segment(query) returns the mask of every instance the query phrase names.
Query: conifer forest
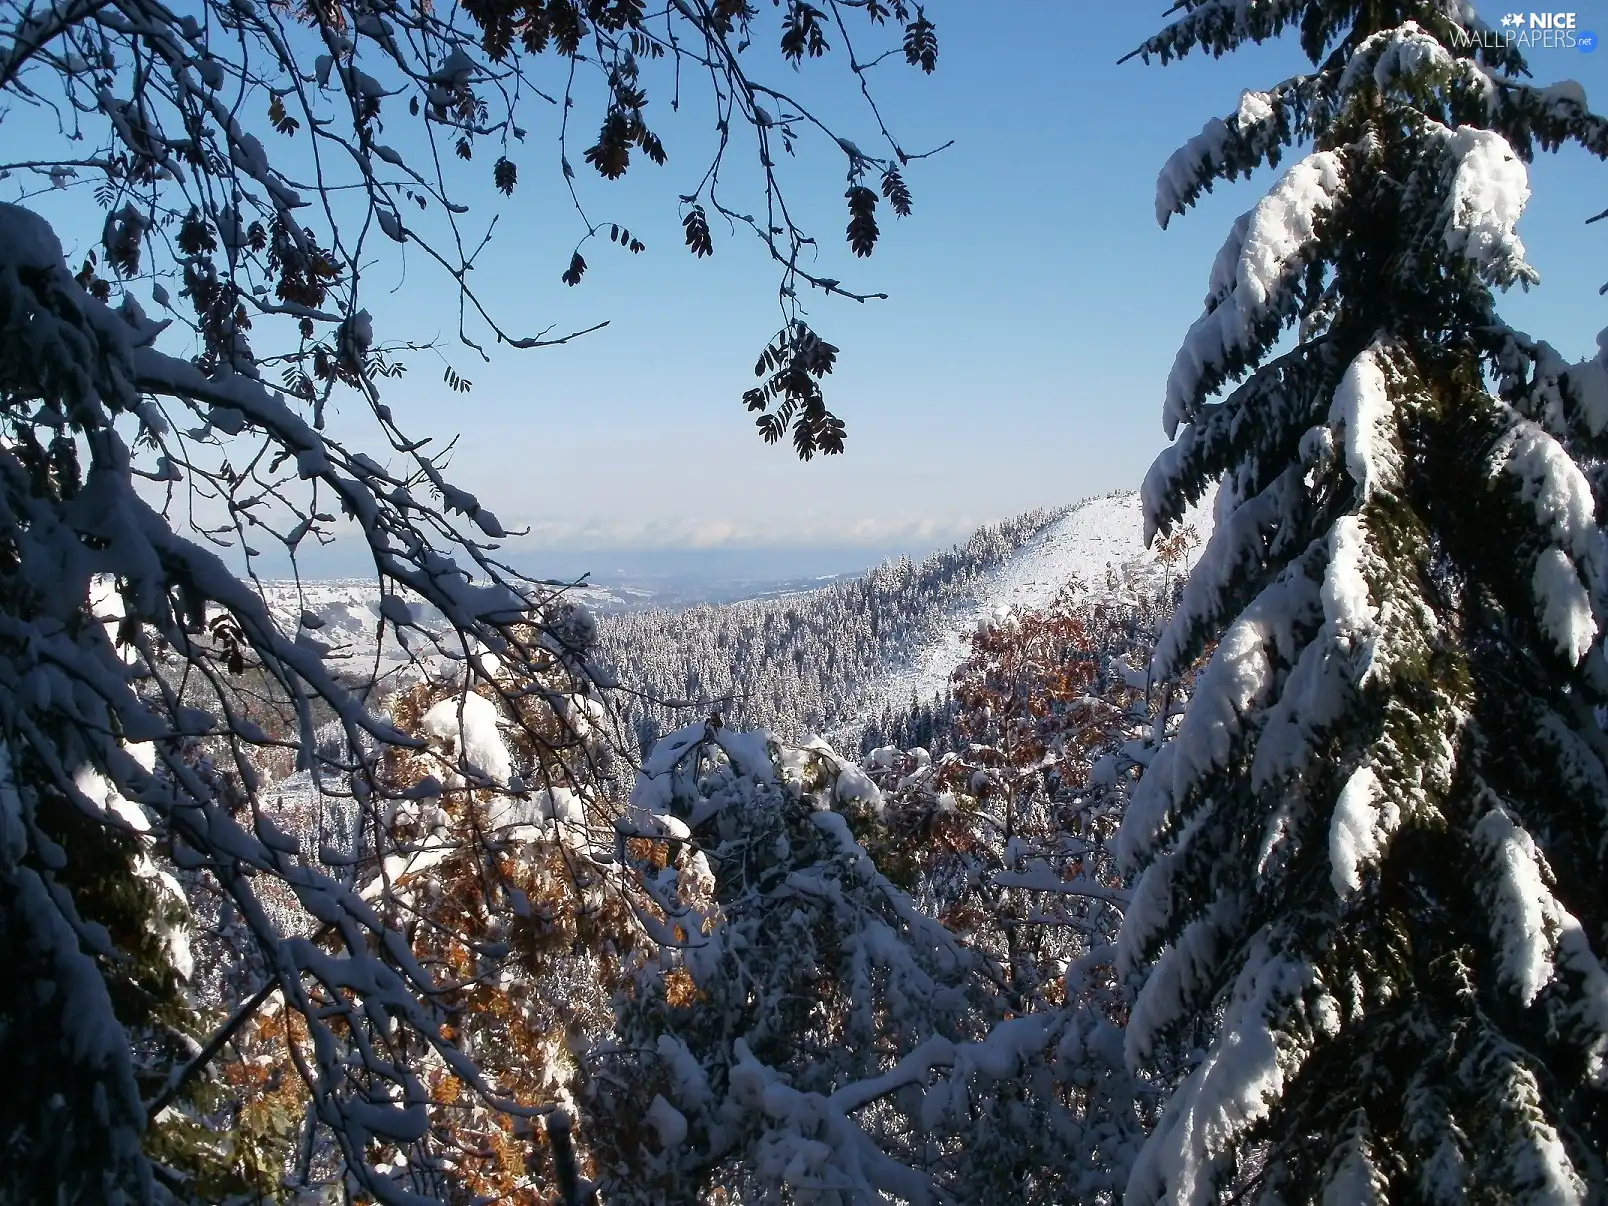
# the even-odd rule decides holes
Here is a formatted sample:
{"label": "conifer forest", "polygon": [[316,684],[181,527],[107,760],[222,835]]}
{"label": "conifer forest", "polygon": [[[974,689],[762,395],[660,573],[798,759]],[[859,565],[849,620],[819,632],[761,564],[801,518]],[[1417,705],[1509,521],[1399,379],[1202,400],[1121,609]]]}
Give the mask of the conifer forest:
{"label": "conifer forest", "polygon": [[[935,490],[984,520],[858,573],[811,576],[731,602],[625,604],[597,579],[544,570],[529,536],[563,492],[543,483],[582,462],[602,495],[632,488],[621,450],[695,422],[676,375],[725,348],[729,315],[776,305],[703,453],[672,468],[689,495],[725,481],[731,511],[792,507],[739,462],[818,480],[823,507],[860,479],[828,475],[894,440],[921,465],[946,422],[980,459],[1067,443],[1004,393],[891,436],[882,397],[846,366],[885,365],[878,390],[923,360],[970,353],[891,337],[874,316],[910,300],[875,283],[878,267],[936,273],[976,249],[923,235],[950,146],[901,140],[908,96],[984,101],[1002,49],[1059,40],[1067,10],[1032,0],[0,0],[0,1206],[1608,1206],[1608,329],[1587,349],[1516,314],[1608,316],[1596,291],[1522,310],[1551,285],[1531,261],[1526,209],[1572,213],[1580,259],[1607,278],[1608,121],[1587,100],[1597,38],[1579,14],[1491,11],[1468,0],[1177,0],[1121,45],[1077,20],[1058,113],[1020,113],[1061,180],[1155,182],[1154,225],[1207,288],[1143,407],[1149,468],[1114,491],[1067,474],[1032,509],[979,470]],[[538,382],[591,339],[651,365],[666,398],[569,402],[482,384],[500,363]],[[1170,157],[1142,162],[1078,149],[1134,136],[1181,97],[1215,96]],[[1027,227],[1020,197],[967,218],[981,246],[1113,240],[1069,223]],[[704,333],[682,360],[590,305],[607,295]],[[732,310],[694,316],[654,263],[731,273]],[[1123,351],[1068,328],[1044,354],[1066,376]],[[515,428],[539,453],[517,483],[476,474]],[[1093,267],[1065,290],[1151,306],[1139,271],[1105,281]],[[618,405],[659,407],[658,435],[607,424]],[[519,261],[530,296],[496,291],[497,261]],[[337,592],[315,566],[337,552],[357,566]],[[1097,58],[1129,96],[1078,79]]]}

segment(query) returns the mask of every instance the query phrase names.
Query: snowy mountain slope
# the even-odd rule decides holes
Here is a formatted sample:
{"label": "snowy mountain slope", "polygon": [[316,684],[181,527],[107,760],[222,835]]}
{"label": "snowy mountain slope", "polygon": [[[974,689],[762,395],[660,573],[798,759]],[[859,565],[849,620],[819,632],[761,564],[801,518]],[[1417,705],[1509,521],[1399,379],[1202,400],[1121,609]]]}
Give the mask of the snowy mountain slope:
{"label": "snowy mountain slope", "polygon": [[[969,651],[971,637],[980,622],[1003,610],[1029,610],[1046,606],[1074,577],[1096,592],[1105,588],[1108,567],[1119,571],[1126,567],[1159,575],[1163,570],[1154,553],[1144,547],[1141,499],[1138,491],[1122,491],[1083,500],[1061,519],[1037,535],[968,598],[951,609],[946,625],[935,637],[911,653],[909,660],[893,668],[863,696],[857,711],[864,717],[890,706],[896,709],[908,705],[913,695],[924,700],[941,693]],[[1186,517],[1205,541],[1210,531],[1210,497]]]}
{"label": "snowy mountain slope", "polygon": [[742,602],[605,617],[599,626],[598,661],[633,690],[622,700],[640,742],[644,745],[685,723],[685,708],[717,707],[732,725],[765,728],[793,741],[854,721],[854,705],[868,687],[932,634],[942,630],[954,600],[967,598],[979,582],[1013,560],[1023,545],[1065,513],[1065,509],[1036,509],[979,529],[965,541],[916,561],[907,556],[890,559],[863,574],[826,584],[803,582],[797,591],[777,587]]}

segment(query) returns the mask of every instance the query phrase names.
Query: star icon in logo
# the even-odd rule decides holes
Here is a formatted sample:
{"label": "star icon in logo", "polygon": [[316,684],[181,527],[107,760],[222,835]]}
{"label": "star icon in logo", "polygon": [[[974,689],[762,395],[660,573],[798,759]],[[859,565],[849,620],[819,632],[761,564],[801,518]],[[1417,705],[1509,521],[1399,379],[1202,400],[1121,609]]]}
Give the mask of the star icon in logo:
{"label": "star icon in logo", "polygon": [[1507,27],[1522,27],[1525,23],[1525,16],[1521,13],[1508,13],[1503,16],[1501,22],[1502,26]]}

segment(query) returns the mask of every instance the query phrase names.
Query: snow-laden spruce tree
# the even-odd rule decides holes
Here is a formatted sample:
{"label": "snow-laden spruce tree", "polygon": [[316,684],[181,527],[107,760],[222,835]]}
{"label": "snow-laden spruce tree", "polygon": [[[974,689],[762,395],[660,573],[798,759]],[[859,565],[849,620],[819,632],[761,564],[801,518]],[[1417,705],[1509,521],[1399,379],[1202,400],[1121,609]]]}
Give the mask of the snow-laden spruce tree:
{"label": "snow-laden spruce tree", "polygon": [[[819,391],[837,352],[804,324],[801,296],[812,289],[863,299],[812,263],[816,244],[790,217],[779,166],[802,140],[819,138],[845,171],[849,250],[872,253],[879,205],[908,213],[907,152],[888,135],[868,151],[815,116],[792,67],[835,56],[855,84],[890,55],[930,72],[939,53],[933,22],[907,0],[786,0],[775,12],[737,0],[473,0],[461,6],[374,0],[210,0],[174,7],[151,0],[0,0],[0,944],[17,974],[0,983],[0,1038],[12,1076],[0,1112],[0,1202],[131,1203],[197,1196],[200,1167],[177,1167],[156,1121],[187,1103],[270,996],[286,1022],[280,1068],[307,1089],[297,1150],[335,1153],[321,1168],[299,1158],[286,1189],[418,1204],[450,1192],[427,1106],[440,1068],[483,1107],[534,1116],[553,1106],[500,1091],[443,1027],[443,1001],[464,986],[416,954],[379,899],[355,891],[347,854],[287,833],[259,767],[288,754],[363,827],[378,865],[395,852],[384,822],[455,776],[489,791],[497,779],[460,739],[435,778],[398,785],[382,774],[383,751],[427,745],[380,714],[370,693],[342,672],[311,613],[282,626],[256,589],[270,552],[290,557],[342,535],[359,543],[382,596],[382,623],[432,659],[460,667],[460,691],[483,690],[517,719],[542,677],[561,672],[584,695],[590,670],[562,625],[548,622],[558,589],[520,577],[499,558],[506,532],[491,510],[445,475],[442,449],[401,431],[381,393],[410,357],[366,308],[368,274],[416,267],[448,285],[462,347],[537,348],[573,337],[507,331],[474,294],[472,271],[492,243],[494,191],[520,206],[528,121],[576,219],[562,280],[576,286],[605,237],[623,256],[650,253],[637,235],[597,215],[583,174],[614,181],[644,162],[679,173],[679,232],[692,255],[712,255],[721,228],[747,230],[778,263],[780,326],[744,399],[770,441],[789,434],[800,456],[840,451],[845,432]],[[207,881],[250,950],[239,964],[258,978],[203,1037],[183,1032],[150,1000],[120,1009],[122,989],[182,981],[183,963],[128,919],[180,924],[139,860],[160,857]],[[708,156],[684,169],[649,117],[697,101],[722,134]],[[367,451],[334,437],[325,422],[332,404],[372,425]],[[268,727],[247,715],[243,675],[285,712],[288,724]],[[532,742],[573,750],[582,734],[524,726]],[[185,752],[209,741],[216,775]],[[445,386],[462,393],[469,384],[449,366]]]}
{"label": "snow-laden spruce tree", "polygon": [[[1157,459],[1144,488],[1149,528],[1166,530],[1212,482],[1220,482],[1215,530],[1152,666],[1162,680],[1216,643],[1178,732],[1149,768],[1123,825],[1122,856],[1141,872],[1122,933],[1122,956],[1146,977],[1127,1031],[1129,1058],[1141,1065],[1177,1057],[1178,1085],[1128,1184],[1128,1202],[1599,1202],[1608,1184],[1608,895],[1608,744],[1601,718],[1607,695],[1608,550],[1600,524],[1608,434],[1608,361],[1574,363],[1500,319],[1495,291],[1535,282],[1518,234],[1531,152],[1569,141],[1608,155],[1608,124],[1589,113],[1579,85],[1530,86],[1520,57],[1462,3],[1322,0],[1183,0],[1177,20],[1138,51],[1146,58],[1225,52],[1296,29],[1314,70],[1242,99],[1169,160],[1158,182],[1158,219],[1184,212],[1210,184],[1307,149],[1233,229],[1214,265],[1206,299],[1167,380],[1164,421],[1174,443]],[[1273,357],[1275,341],[1293,327],[1293,347]]]}

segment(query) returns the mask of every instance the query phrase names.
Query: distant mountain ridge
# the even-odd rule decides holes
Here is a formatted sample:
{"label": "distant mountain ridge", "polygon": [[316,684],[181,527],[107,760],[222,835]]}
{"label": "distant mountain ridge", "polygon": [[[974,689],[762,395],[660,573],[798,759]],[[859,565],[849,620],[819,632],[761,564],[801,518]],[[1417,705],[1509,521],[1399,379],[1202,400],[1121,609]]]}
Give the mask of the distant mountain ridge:
{"label": "distant mountain ridge", "polygon": [[[731,723],[768,728],[793,741],[819,734],[848,749],[866,718],[941,694],[968,652],[977,624],[1004,609],[1042,609],[1075,579],[1100,595],[1115,581],[1160,587],[1167,573],[1155,551],[1146,548],[1140,492],[1124,489],[1053,511],[1036,511],[979,532],[966,543],[919,563],[891,562],[860,578],[783,601],[752,600],[723,607],[611,617],[601,625],[605,654],[618,668],[621,681],[660,697],[719,707]],[[638,740],[644,743],[690,716],[689,710],[638,708],[634,709]],[[1210,499],[1186,516],[1204,538]]]}
{"label": "distant mountain ridge", "polygon": [[632,693],[623,700],[627,720],[644,748],[661,734],[713,709],[734,725],[767,728],[786,738],[801,739],[852,719],[860,695],[891,664],[910,654],[937,631],[947,610],[979,581],[1010,560],[1026,542],[1065,513],[1042,508],[978,530],[969,540],[916,562],[907,557],[887,562],[864,575],[816,590],[721,605],[603,617],[599,625],[599,659]]}
{"label": "distant mountain ridge", "polygon": [[[1163,573],[1154,553],[1145,548],[1139,492],[1126,490],[1085,499],[1061,510],[1037,510],[981,529],[967,541],[922,559],[898,558],[852,577],[752,584],[753,594],[738,600],[683,604],[690,586],[670,590],[662,603],[650,590],[632,586],[582,586],[566,595],[595,613],[598,623],[597,661],[627,689],[617,695],[626,725],[642,746],[701,711],[720,710],[731,724],[767,728],[795,741],[817,734],[848,742],[865,718],[941,694],[968,651],[977,624],[1002,610],[1043,608],[1075,578],[1096,591],[1104,589],[1108,571],[1140,580]],[[333,649],[355,672],[396,670],[410,659],[388,624],[384,648],[374,649],[380,616],[379,592],[371,579],[324,582],[263,584],[271,610],[287,632],[302,630]],[[409,642],[419,653],[423,637]]]}

